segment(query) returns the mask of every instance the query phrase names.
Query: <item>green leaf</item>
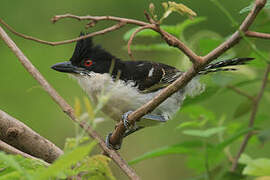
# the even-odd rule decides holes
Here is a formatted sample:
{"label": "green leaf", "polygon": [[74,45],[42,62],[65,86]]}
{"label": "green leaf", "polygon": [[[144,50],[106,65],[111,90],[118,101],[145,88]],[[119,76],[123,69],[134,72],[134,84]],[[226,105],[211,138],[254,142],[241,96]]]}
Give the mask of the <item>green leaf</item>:
{"label": "green leaf", "polygon": [[[145,29],[141,31],[136,34],[137,37],[156,37],[160,35],[156,32],[152,30],[148,29]],[[128,41],[133,32],[135,32],[136,31],[137,27],[133,28],[132,28],[124,34],[123,39],[127,41]],[[162,29],[162,26],[161,27]]]}
{"label": "green leaf", "polygon": [[202,147],[203,145],[201,141],[188,141],[182,143],[157,149],[150,152],[148,152],[130,161],[129,162],[130,165],[133,164],[137,163],[143,160],[152,158],[166,155],[173,154],[196,154],[195,148],[196,149]]}
{"label": "green leaf", "polygon": [[225,172],[220,179],[221,180],[246,180],[247,178],[239,172],[240,173],[236,172],[232,172],[228,171],[229,172]]}
{"label": "green leaf", "polygon": [[233,115],[234,118],[238,118],[246,114],[250,111],[251,111],[252,107],[252,101],[248,100],[246,100],[239,104],[235,111]]}
{"label": "green leaf", "polygon": [[[235,87],[239,87],[237,88],[242,87],[243,87],[250,84],[256,83],[261,81],[261,79],[255,78],[257,79],[247,80],[241,81],[237,83],[231,85],[231,86]],[[220,93],[226,92],[227,91],[231,91],[231,89],[229,88],[222,88],[221,92]]]}
{"label": "green leaf", "polygon": [[[191,168],[197,171],[194,172],[200,173],[200,174],[205,171],[205,161],[204,152],[202,152],[198,155],[194,156],[188,156],[186,164],[188,168]],[[203,179],[205,179],[204,177]]]}
{"label": "green leaf", "polygon": [[239,160],[239,163],[245,164],[246,166],[243,171],[243,174],[247,175],[258,176],[270,176],[270,159],[266,158],[263,158],[253,159],[246,154],[242,154]]}
{"label": "green leaf", "polygon": [[89,119],[90,117],[90,122],[92,122],[92,124],[95,118],[94,108],[93,107],[91,103],[90,102],[88,97],[84,97],[84,101],[87,112],[88,114]]}
{"label": "green leaf", "polygon": [[140,44],[132,45],[131,48],[133,50],[149,51],[167,51],[171,52],[174,51],[178,51],[178,50],[174,48],[169,46],[169,45],[165,43],[161,43],[159,44],[154,44],[146,45]]}
{"label": "green leaf", "polygon": [[89,136],[79,136],[75,138],[66,138],[64,149],[65,153],[66,152],[73,150],[80,144],[82,144],[88,141],[89,141]]}
{"label": "green leaf", "polygon": [[9,155],[2,152],[0,152],[0,169],[2,169],[0,173],[1,174],[0,179],[0,180],[19,179],[30,179],[28,180],[34,179],[32,175],[35,170],[44,168],[45,166],[42,161],[34,160],[26,158],[20,155]]}
{"label": "green leaf", "polygon": [[182,3],[178,3],[170,1],[162,3],[163,6],[165,11],[161,19],[160,20],[161,23],[165,18],[167,18],[172,12],[176,12],[182,15],[186,14],[191,18],[197,16],[197,14],[192,10],[183,4]]}
{"label": "green leaf", "polygon": [[198,24],[207,20],[207,18],[205,17],[199,17],[195,18],[191,20],[192,19],[187,19],[181,23],[175,26],[177,27],[173,28],[173,27],[169,30],[168,28],[168,32],[172,34],[173,34],[178,37],[183,38],[184,35],[183,34],[186,29],[191,26],[194,25]]}
{"label": "green leaf", "polygon": [[[206,20],[206,18],[204,17],[197,17],[199,18],[195,18],[192,20],[188,19],[181,23],[174,25],[161,25],[161,28],[169,33],[174,35],[178,37],[180,37],[183,35],[183,31],[187,28],[193,25],[197,24]],[[144,29],[146,30],[141,31],[135,35],[138,37],[156,37],[160,36],[159,33],[158,33],[154,31],[149,29]],[[136,27],[135,27],[126,32],[123,37],[124,40],[128,41],[133,32],[138,28]]]}
{"label": "green leaf", "polygon": [[106,156],[102,155],[94,155],[96,156],[88,157],[84,160],[81,162],[79,167],[73,170],[77,172],[74,174],[77,174],[81,172],[85,172],[86,173],[82,176],[83,180],[85,178],[93,180],[98,179],[115,180],[115,178],[113,175],[109,166],[109,162],[112,160]]}
{"label": "green leaf", "polygon": [[221,87],[225,87],[229,84],[231,84],[231,82],[235,79],[235,75],[233,75],[229,73],[216,73],[210,77],[212,77],[213,84],[214,83],[219,86]]}
{"label": "green leaf", "polygon": [[203,38],[199,40],[199,51],[201,55],[205,55],[207,54],[217,47],[219,47],[217,46],[223,42],[223,39],[221,38]]}
{"label": "green leaf", "polygon": [[1,164],[4,163],[5,163],[6,166],[11,167],[13,168],[21,173],[25,173],[24,169],[22,168],[18,162],[16,162],[16,161],[12,155],[8,155],[2,152],[0,152],[0,156]]}
{"label": "green leaf", "polygon": [[[182,129],[188,127],[200,127],[201,126],[201,122],[197,121],[187,121],[189,122],[184,122],[180,124],[175,128],[180,129]],[[205,120],[204,122],[206,122]]]}
{"label": "green leaf", "polygon": [[270,129],[266,129],[264,130],[259,132],[259,134],[257,136],[260,142],[264,144],[265,143],[270,140]]}
{"label": "green leaf", "polygon": [[188,105],[190,106],[186,106],[180,111],[183,113],[187,114],[191,119],[196,120],[201,120],[199,121],[206,119],[207,121],[209,120],[211,121],[215,119],[215,114],[211,111],[210,111],[202,106],[198,105]]}
{"label": "green leaf", "polygon": [[227,139],[217,145],[216,146],[215,148],[219,150],[221,150],[225,148],[226,147],[231,144],[242,136],[246,134],[255,128],[248,128],[243,130],[242,130],[234,134],[234,135]]}
{"label": "green leaf", "polygon": [[209,100],[210,98],[216,94],[217,94],[218,91],[222,89],[221,88],[217,86],[211,86],[207,87],[205,91],[199,95],[194,98],[188,96],[185,100],[183,105],[185,106],[183,107],[189,106],[194,104],[198,104],[196,103],[201,102],[205,100]]}
{"label": "green leaf", "polygon": [[24,177],[23,177],[21,173],[18,171],[14,171],[4,174],[1,172],[0,180],[12,180],[10,179],[15,180],[21,180],[26,178]]}
{"label": "green leaf", "polygon": [[[265,68],[267,64],[262,58],[262,57],[253,51],[249,56],[250,57],[252,57],[256,59],[254,60],[249,62],[248,65],[249,66],[255,67],[258,68]],[[261,54],[264,54],[262,55],[268,57],[269,53],[269,52],[260,51]]]}
{"label": "green leaf", "polygon": [[65,170],[71,168],[71,166],[75,164],[85,158],[90,152],[97,143],[94,140],[93,142],[87,145],[77,147],[77,148],[71,151],[66,153],[60,157],[51,165],[47,168],[48,169],[38,171],[35,175],[35,178],[38,179],[48,179],[51,177],[55,177],[62,174],[64,171]]}
{"label": "green leaf", "polygon": [[74,112],[76,117],[79,118],[81,114],[81,106],[80,101],[78,97],[75,97],[74,108]]}
{"label": "green leaf", "polygon": [[212,128],[205,130],[188,130],[182,131],[183,134],[188,135],[200,137],[208,138],[218,133],[225,131],[226,128],[224,127],[214,127],[216,128]]}

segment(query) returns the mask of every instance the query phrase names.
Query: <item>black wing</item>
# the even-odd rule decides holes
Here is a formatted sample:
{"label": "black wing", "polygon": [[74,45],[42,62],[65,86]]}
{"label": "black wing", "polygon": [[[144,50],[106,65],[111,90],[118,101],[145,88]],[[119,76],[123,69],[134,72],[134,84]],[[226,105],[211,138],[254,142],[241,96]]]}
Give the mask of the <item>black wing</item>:
{"label": "black wing", "polygon": [[129,61],[125,63],[126,68],[127,72],[123,72],[123,77],[122,75],[121,79],[123,78],[127,80],[131,80],[135,82],[135,86],[143,93],[145,93],[154,92],[167,86],[177,79],[180,75],[181,76],[182,72],[175,68],[171,66],[160,63],[145,61]]}

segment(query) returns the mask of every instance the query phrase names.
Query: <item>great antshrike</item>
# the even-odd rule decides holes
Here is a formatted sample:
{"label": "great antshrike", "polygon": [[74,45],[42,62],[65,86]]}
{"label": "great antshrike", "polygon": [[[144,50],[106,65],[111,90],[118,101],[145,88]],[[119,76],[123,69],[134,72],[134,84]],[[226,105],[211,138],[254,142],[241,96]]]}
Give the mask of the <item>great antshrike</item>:
{"label": "great antshrike", "polygon": [[[140,120],[136,122],[135,126],[130,127],[127,118],[130,113],[149,101],[154,97],[165,87],[172,83],[184,73],[172,66],[164,64],[145,60],[129,61],[124,61],[114,56],[100,47],[94,45],[91,37],[77,42],[75,49],[70,61],[59,63],[52,66],[52,69],[63,72],[72,74],[78,81],[80,85],[86,92],[96,105],[103,94],[109,95],[109,99],[102,108],[102,111],[114,120],[118,121],[122,119],[126,127],[126,135],[127,135],[141,128],[165,122],[173,116],[180,107],[186,96],[194,96],[204,91],[204,85],[200,84],[198,80],[199,76],[213,72],[222,71],[226,71],[237,70],[226,66],[242,65],[254,58],[238,58],[221,61],[207,65],[204,69],[199,72],[197,77],[192,80],[182,89],[175,93],[158,106],[153,112],[144,116]],[[107,145],[112,148],[119,149],[121,144],[112,146],[109,142],[110,133],[107,138]]]}

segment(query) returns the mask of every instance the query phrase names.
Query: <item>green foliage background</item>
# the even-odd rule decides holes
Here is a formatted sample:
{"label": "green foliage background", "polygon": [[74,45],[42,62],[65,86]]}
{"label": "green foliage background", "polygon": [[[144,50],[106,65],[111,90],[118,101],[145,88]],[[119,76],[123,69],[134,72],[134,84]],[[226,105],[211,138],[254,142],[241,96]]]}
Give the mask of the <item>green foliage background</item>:
{"label": "green foliage background", "polygon": [[[196,99],[187,99],[185,108],[179,112],[175,118],[164,125],[146,129],[127,137],[120,152],[126,160],[131,160],[145,153],[154,150],[157,154],[162,147],[168,155],[149,159],[136,164],[132,165],[143,179],[184,179],[197,176],[200,172],[204,171],[204,165],[200,165],[205,156],[193,155],[199,152],[194,149],[205,147],[203,137],[195,137],[189,135],[196,135],[192,129],[200,130],[200,135],[205,129],[225,127],[217,129],[215,133],[224,133],[224,140],[235,136],[236,131],[246,131],[250,106],[246,99],[227,89],[226,84],[234,84],[253,95],[258,91],[265,65],[261,59],[257,58],[256,62],[246,68],[241,68],[241,73],[221,73],[207,76],[202,79],[208,87],[205,97],[201,96]],[[145,20],[143,12],[152,1],[94,0],[36,1],[32,0],[24,1],[15,1],[1,0],[0,5],[0,16],[10,25],[20,32],[49,41],[57,41],[77,37],[80,31],[84,30],[85,22],[78,22],[74,20],[61,20],[53,26],[49,20],[55,15],[69,13],[80,15],[110,15]],[[0,109],[19,119],[36,131],[62,148],[66,138],[75,136],[75,128],[71,121],[51,99],[30,75],[26,71],[4,43],[0,40]],[[77,96],[82,102],[85,94],[73,79],[64,74],[58,73],[50,69],[51,65],[69,59],[73,52],[74,44],[70,44],[53,47],[26,40],[9,33],[11,37],[31,61],[67,101],[73,105]],[[212,1],[205,0],[201,1],[192,0],[190,1],[180,1],[196,12],[200,18],[205,16],[205,20],[186,29],[182,35],[184,39],[197,53],[205,54],[236,30],[231,21],[218,9]],[[159,51],[135,51],[146,48],[137,44],[163,43],[159,37],[153,38],[143,38],[137,37],[134,42],[133,51],[134,58],[156,61],[172,65],[184,70],[188,68],[187,60],[179,51],[158,45]],[[253,158],[262,157],[269,158],[270,145],[267,141],[269,137],[269,118],[270,92],[268,87],[262,100],[256,122],[256,126],[265,133],[259,138],[252,138],[246,152]],[[127,44],[122,35],[134,26],[130,26],[108,34],[96,37],[94,41],[102,46],[113,54],[123,59],[129,59],[125,46]],[[240,10],[249,5],[251,1],[241,0],[221,0],[220,2],[230,13],[235,20],[240,23],[245,17],[246,13],[239,14]],[[256,57],[246,42],[243,41],[223,57],[246,56]],[[269,10],[260,14],[252,29],[264,32],[270,32]],[[249,39],[269,58],[270,42],[265,40],[259,40]],[[114,128],[114,122],[108,120],[97,125],[97,130],[104,136]],[[173,13],[163,24],[174,25],[183,22],[187,18]],[[231,153],[236,154],[242,137],[233,139]],[[217,138],[204,132],[209,144],[218,146]],[[127,179],[115,165],[112,170],[117,179]],[[95,31],[112,24],[108,22],[101,22],[94,28],[88,31]],[[161,1],[157,0],[154,3],[160,15],[162,11]],[[183,145],[187,140],[197,141],[189,145]],[[174,144],[179,150],[170,149]],[[262,149],[262,141],[266,142]],[[193,150],[188,151],[187,146]],[[218,124],[224,121],[223,125]],[[202,120],[198,124],[198,119]]]}

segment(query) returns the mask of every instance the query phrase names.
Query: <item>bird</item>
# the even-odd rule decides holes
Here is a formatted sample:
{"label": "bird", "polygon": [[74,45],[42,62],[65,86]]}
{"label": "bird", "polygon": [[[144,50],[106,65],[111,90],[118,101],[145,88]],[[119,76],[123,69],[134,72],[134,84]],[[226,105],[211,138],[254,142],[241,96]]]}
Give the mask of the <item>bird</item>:
{"label": "bird", "polygon": [[[101,110],[112,119],[118,122],[122,120],[126,128],[126,132],[124,137],[140,129],[151,126],[164,123],[171,119],[175,113],[179,110],[184,100],[188,96],[193,97],[202,93],[205,89],[205,85],[199,82],[199,77],[209,73],[221,71],[233,71],[237,69],[228,66],[242,65],[254,59],[252,58],[236,58],[212,63],[206,66],[183,88],[172,95],[163,102],[154,110],[150,114],[146,114],[131,127],[127,120],[128,115],[144,104],[151,100],[166,87],[180,77],[184,72],[174,67],[161,63],[145,60],[123,60],[111,54],[100,46],[93,43],[92,37],[77,41],[72,57],[67,61],[55,64],[51,68],[57,71],[71,74],[78,82],[87,94],[93,103],[97,105],[104,94],[108,97]],[[121,144],[113,145],[109,142],[110,133],[106,139],[107,146],[114,149],[120,149]],[[86,35],[83,32],[80,36]]]}

